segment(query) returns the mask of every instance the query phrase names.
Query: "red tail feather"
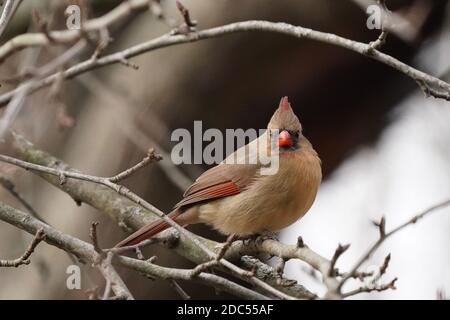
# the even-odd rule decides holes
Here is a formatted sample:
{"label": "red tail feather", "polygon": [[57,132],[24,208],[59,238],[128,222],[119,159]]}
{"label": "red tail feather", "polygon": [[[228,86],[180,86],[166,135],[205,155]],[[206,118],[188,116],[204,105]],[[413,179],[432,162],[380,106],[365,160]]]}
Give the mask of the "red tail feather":
{"label": "red tail feather", "polygon": [[[169,223],[163,220],[158,220],[146,225],[115,245],[116,248],[135,245],[158,234],[159,233],[170,227]],[[168,217],[174,220],[181,214],[178,210],[168,214]]]}

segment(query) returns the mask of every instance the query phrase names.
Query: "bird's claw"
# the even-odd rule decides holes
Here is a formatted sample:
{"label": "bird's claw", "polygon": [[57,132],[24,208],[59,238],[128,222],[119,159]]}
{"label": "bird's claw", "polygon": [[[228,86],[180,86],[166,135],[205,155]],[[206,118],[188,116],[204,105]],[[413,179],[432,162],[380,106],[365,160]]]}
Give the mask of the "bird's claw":
{"label": "bird's claw", "polygon": [[271,240],[278,241],[278,237],[276,233],[271,231],[264,231],[263,233],[256,235],[255,241],[259,243],[261,243],[266,240]]}

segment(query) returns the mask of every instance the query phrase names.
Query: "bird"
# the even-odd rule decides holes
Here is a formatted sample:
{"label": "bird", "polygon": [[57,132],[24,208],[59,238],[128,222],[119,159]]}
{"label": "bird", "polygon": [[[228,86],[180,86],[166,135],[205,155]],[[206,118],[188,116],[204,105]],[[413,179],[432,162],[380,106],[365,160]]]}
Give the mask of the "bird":
{"label": "bird", "polygon": [[[267,233],[274,233],[292,224],[304,216],[312,206],[322,180],[321,160],[312,145],[302,132],[302,125],[293,110],[287,97],[283,97],[268,124],[264,134],[232,153],[222,162],[201,174],[189,188],[184,192],[182,200],[178,202],[167,216],[182,226],[200,223],[208,224],[224,235],[239,237],[246,237]],[[262,174],[263,165],[260,161],[248,162],[228,161],[244,155],[248,161],[255,153],[255,148],[263,141],[271,138],[274,132],[278,133],[276,141],[278,148],[278,167],[275,174]],[[148,224],[118,243],[115,247],[120,247],[136,245],[170,227],[166,221],[160,219]],[[237,153],[243,150],[250,151],[245,153]]]}

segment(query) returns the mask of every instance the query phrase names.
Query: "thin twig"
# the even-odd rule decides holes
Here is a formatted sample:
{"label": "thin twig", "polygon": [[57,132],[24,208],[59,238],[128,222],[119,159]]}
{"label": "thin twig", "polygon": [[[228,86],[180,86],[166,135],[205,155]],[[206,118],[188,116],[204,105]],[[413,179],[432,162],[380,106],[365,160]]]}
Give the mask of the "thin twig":
{"label": "thin twig", "polygon": [[4,61],[9,56],[15,52],[24,48],[31,47],[52,45],[53,44],[71,44],[83,38],[91,38],[92,34],[96,35],[106,28],[135,12],[137,12],[143,9],[148,9],[150,0],[128,0],[123,2],[112,10],[100,17],[83,22],[82,28],[79,30],[75,29],[56,31],[52,31],[37,33],[27,33],[19,35],[13,38],[0,46],[0,62]]}
{"label": "thin twig", "polygon": [[179,1],[176,1],[176,4],[178,9],[183,17],[184,21],[188,27],[194,27],[197,25],[197,21],[191,19],[189,10]]}
{"label": "thin twig", "polygon": [[[212,267],[220,265],[220,261],[224,256],[228,250],[231,246],[236,236],[237,235],[233,234],[228,237],[226,241],[222,246],[216,256],[211,260],[203,263],[196,266],[192,271],[191,278],[195,277],[202,272]],[[252,276],[251,272],[248,275]]]}
{"label": "thin twig", "polygon": [[331,277],[335,277],[337,273],[336,274],[335,266],[337,261],[342,254],[346,251],[347,251],[350,246],[350,244],[344,245],[339,244],[335,251],[330,263],[330,268],[328,274]]}
{"label": "thin twig", "polygon": [[[105,288],[103,295],[102,300],[107,300],[110,296],[112,289],[112,284],[113,286],[112,280],[110,277],[106,277],[106,281]],[[104,264],[111,268],[112,268],[112,263],[113,253],[109,252],[108,252],[105,259],[104,260]],[[93,230],[92,234],[96,234],[96,223],[93,223],[92,226],[91,230]],[[97,253],[99,249],[99,247],[98,249],[94,243],[94,249]],[[93,241],[95,237],[95,243],[96,241],[96,237],[92,236]],[[97,243],[97,247],[98,247],[98,244]]]}
{"label": "thin twig", "polygon": [[450,92],[443,91],[432,88],[422,80],[416,79],[416,82],[421,89],[425,96],[426,97],[432,97],[439,98],[445,100],[450,101]]}
{"label": "thin twig", "polygon": [[90,229],[90,233],[89,233],[94,249],[97,253],[102,253],[103,251],[99,245],[98,242],[97,231],[97,227],[99,223],[100,222],[92,222],[91,225]]}
{"label": "thin twig", "polygon": [[42,221],[46,223],[45,221],[32,206],[16,188],[13,182],[9,179],[5,177],[0,175],[0,183],[13,197],[17,199],[22,206],[32,215]]}
{"label": "thin twig", "polygon": [[369,45],[368,49],[365,54],[369,54],[374,50],[378,50],[385,44],[388,33],[387,30],[388,21],[391,14],[390,10],[388,9],[384,0],[377,0],[378,4],[377,4],[380,9],[383,13],[381,19],[381,32],[377,40],[370,42]]}
{"label": "thin twig", "polygon": [[[127,287],[127,286],[120,276],[117,272],[112,264],[112,259],[114,255],[111,251],[106,254],[106,258],[101,254],[96,253],[95,249],[93,251],[97,254],[93,256],[92,263],[97,266],[100,271],[105,279],[110,282],[111,290],[115,295],[116,299],[133,300],[134,298]],[[100,264],[96,264],[98,260],[102,260]]]}
{"label": "thin twig", "polygon": [[0,140],[1,140],[19,113],[24,103],[24,101],[28,94],[31,93],[33,86],[37,83],[44,77],[58,69],[79,53],[86,45],[86,41],[82,39],[77,43],[55,59],[33,72],[33,78],[19,85],[15,94],[8,104],[4,114],[0,122]]}
{"label": "thin twig", "polygon": [[415,215],[411,218],[390,231],[386,233],[385,228],[385,221],[384,216],[378,225],[380,236],[379,238],[369,249],[357,262],[351,269],[351,270],[346,276],[342,278],[337,289],[340,290],[347,280],[358,270],[360,266],[370,258],[375,251],[379,248],[381,244],[394,234],[410,225],[415,223],[427,215],[450,205],[450,199],[447,200],[432,206],[425,210]]}
{"label": "thin twig", "polygon": [[376,284],[386,272],[387,269],[389,265],[389,263],[391,259],[391,255],[389,253],[385,258],[383,263],[380,267],[378,272],[374,277],[371,282],[373,283],[371,284]]}
{"label": "thin twig", "polygon": [[171,279],[169,279],[169,283],[181,297],[184,300],[190,300],[191,298],[186,292],[175,280]]}
{"label": "thin twig", "polygon": [[197,21],[191,19],[189,10],[179,1],[176,1],[176,4],[177,8],[182,16],[184,20],[183,24],[182,24],[174,29],[171,34],[174,35],[179,34],[183,34],[185,35],[195,31],[195,27],[197,26]]}
{"label": "thin twig", "polygon": [[116,254],[121,254],[127,251],[131,251],[133,250],[140,249],[150,244],[154,244],[158,242],[161,239],[154,237],[153,238],[147,239],[135,245],[121,247],[119,248],[113,248],[105,249],[105,251],[110,251]]}
{"label": "thin twig", "polygon": [[374,41],[370,42],[369,45],[368,49],[365,53],[369,54],[374,50],[378,50],[385,44],[387,37],[388,33],[383,29],[380,34],[378,38]]}
{"label": "thin twig", "polygon": [[121,57],[118,61],[118,62],[127,67],[131,68],[135,70],[138,70],[140,66],[132,62],[128,59],[124,57]]}
{"label": "thin twig", "polygon": [[[73,66],[62,73],[65,79],[69,79],[89,71],[111,64],[122,63],[123,59],[127,59],[157,49],[179,44],[194,42],[240,32],[273,32],[288,35],[300,39],[308,39],[338,46],[369,57],[391,67],[409,77],[415,81],[421,81],[431,90],[428,92],[437,98],[442,98],[443,94],[448,93],[450,94],[450,84],[426,73],[416,69],[404,63],[393,57],[379,51],[375,49],[371,50],[369,44],[364,43],[352,40],[330,33],[322,32],[306,28],[285,23],[253,20],[255,21],[250,21],[238,22],[187,34],[188,35],[173,35],[167,34],[95,60],[89,59]],[[49,85],[56,80],[56,75],[54,74],[34,84],[30,91],[30,93],[40,89]],[[14,89],[0,96],[0,106],[7,104],[15,94],[17,89]],[[437,96],[433,94],[439,89],[442,94]],[[0,56],[1,58],[2,47],[0,47]]]}
{"label": "thin twig", "polygon": [[110,279],[106,279],[106,281],[104,293],[102,299],[102,300],[106,300],[110,297],[111,289],[111,281]]}
{"label": "thin twig", "polygon": [[369,293],[374,291],[379,292],[385,291],[388,290],[394,290],[396,289],[395,284],[395,282],[399,279],[395,278],[393,280],[386,284],[381,285],[369,286],[364,286],[348,292],[342,294],[342,298],[346,298],[357,294],[364,293]]}
{"label": "thin twig", "polygon": [[108,179],[112,182],[116,183],[120,181],[125,179],[133,174],[137,171],[151,163],[162,160],[162,156],[156,153],[154,149],[152,148],[147,151],[147,156],[137,164],[130,168]]}
{"label": "thin twig", "polygon": [[104,27],[106,28],[101,28],[99,31],[99,39],[95,50],[92,56],[91,57],[92,60],[96,60],[100,56],[110,43],[112,40],[109,34],[108,28]]}
{"label": "thin twig", "polygon": [[29,259],[32,254],[37,246],[41,241],[45,239],[45,235],[44,231],[41,227],[36,233],[33,240],[28,247],[24,253],[19,258],[12,260],[0,260],[0,267],[17,267],[21,265],[27,265],[31,262],[30,261]]}
{"label": "thin twig", "polygon": [[[30,214],[39,220],[46,224],[50,225],[31,205],[25,198],[16,188],[13,182],[9,179],[3,176],[0,176],[0,183],[11,195],[15,197]],[[67,253],[67,254],[69,258],[73,263],[77,263],[77,261],[75,257],[69,253]]]}

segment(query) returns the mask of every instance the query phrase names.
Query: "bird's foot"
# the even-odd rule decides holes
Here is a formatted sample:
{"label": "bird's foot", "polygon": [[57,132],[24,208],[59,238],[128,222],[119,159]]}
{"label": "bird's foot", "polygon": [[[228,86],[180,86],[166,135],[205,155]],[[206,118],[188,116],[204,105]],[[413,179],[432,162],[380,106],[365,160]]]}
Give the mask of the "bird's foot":
{"label": "bird's foot", "polygon": [[278,238],[276,233],[271,231],[263,231],[263,232],[255,234],[242,237],[240,237],[240,240],[243,240],[246,245],[253,243],[260,244],[264,241],[267,240],[273,240],[278,241]]}
{"label": "bird's foot", "polygon": [[261,243],[266,240],[271,240],[278,241],[278,236],[276,232],[270,231],[265,231],[261,233],[256,235],[255,241]]}
{"label": "bird's foot", "polygon": [[237,236],[234,232],[233,234],[230,234],[227,238],[226,242],[224,243],[230,243],[234,242],[234,241],[239,239],[238,234]]}

